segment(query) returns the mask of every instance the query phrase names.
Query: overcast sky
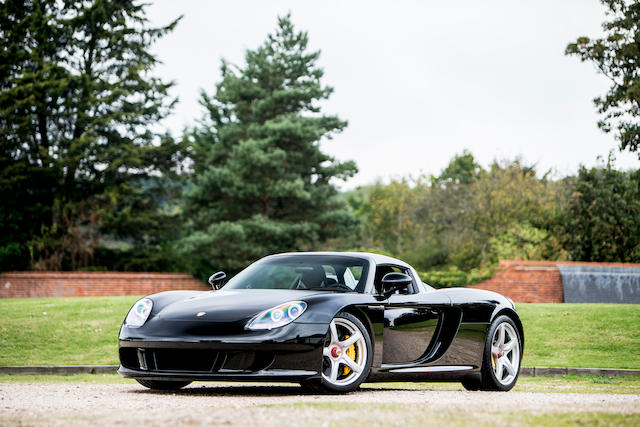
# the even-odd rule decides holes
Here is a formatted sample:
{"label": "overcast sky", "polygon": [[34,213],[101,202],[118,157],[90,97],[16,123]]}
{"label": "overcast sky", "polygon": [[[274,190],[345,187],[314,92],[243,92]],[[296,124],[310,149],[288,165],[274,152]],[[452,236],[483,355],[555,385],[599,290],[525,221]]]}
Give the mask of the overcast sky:
{"label": "overcast sky", "polygon": [[[582,35],[600,35],[605,9],[597,0],[540,0],[532,2],[504,1],[483,2],[473,1],[439,2],[411,1],[257,1],[158,0],[147,9],[153,26],[165,24],[179,15],[185,15],[175,31],[157,43],[154,50],[163,64],[156,73],[176,83],[173,93],[180,101],[166,125],[175,135],[203,115],[197,99],[200,88],[211,92],[220,78],[219,69],[221,57],[241,65],[245,50],[256,48],[276,26],[276,17],[291,11],[294,25],[309,32],[311,50],[321,49],[320,65],[325,69],[325,83],[335,88],[332,98],[324,104],[326,113],[337,114],[350,123],[345,131],[323,145],[324,150],[341,160],[354,159],[361,172],[341,188],[347,189],[391,177],[438,173],[454,155],[467,148],[485,166],[495,159],[522,157],[527,163],[537,163],[540,171],[551,169],[559,176],[575,172],[580,164],[595,165],[598,156],[605,157],[617,144],[613,136],[602,133],[596,126],[598,115],[591,100],[608,89],[608,81],[589,64],[563,55],[567,43]],[[616,152],[618,168],[640,167],[637,155]]]}

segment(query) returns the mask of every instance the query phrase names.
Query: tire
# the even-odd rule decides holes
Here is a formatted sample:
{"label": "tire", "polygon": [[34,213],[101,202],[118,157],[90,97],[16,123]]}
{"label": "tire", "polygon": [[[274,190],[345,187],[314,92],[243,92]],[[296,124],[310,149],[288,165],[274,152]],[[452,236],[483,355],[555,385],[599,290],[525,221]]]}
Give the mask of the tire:
{"label": "tire", "polygon": [[477,391],[481,389],[482,387],[481,377],[479,373],[478,375],[472,377],[464,378],[460,381],[465,389],[469,391]]}
{"label": "tire", "polygon": [[153,390],[178,390],[190,384],[192,381],[166,381],[150,380],[136,379],[137,382],[146,387]]}
{"label": "tire", "polygon": [[358,389],[360,385],[368,376],[371,368],[373,356],[371,338],[366,328],[357,317],[349,313],[339,313],[331,321],[325,342],[321,365],[321,375],[319,379],[306,381],[300,384],[305,390],[314,393],[346,393]]}
{"label": "tire", "polygon": [[514,387],[519,376],[522,354],[522,339],[516,325],[510,317],[503,315],[495,319],[490,326],[485,344],[480,378],[472,377],[464,379],[462,383],[467,390],[500,391],[509,391]]}

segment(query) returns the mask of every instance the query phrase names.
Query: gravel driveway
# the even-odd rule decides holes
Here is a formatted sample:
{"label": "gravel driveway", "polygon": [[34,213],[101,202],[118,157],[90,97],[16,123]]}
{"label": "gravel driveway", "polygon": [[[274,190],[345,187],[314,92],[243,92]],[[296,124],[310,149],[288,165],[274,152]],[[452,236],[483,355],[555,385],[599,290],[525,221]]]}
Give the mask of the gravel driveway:
{"label": "gravel driveway", "polygon": [[319,395],[303,394],[298,386],[286,386],[194,384],[179,392],[151,392],[135,384],[35,383],[0,383],[0,425],[74,425],[95,424],[142,425],[196,425],[200,424],[293,426],[320,425],[407,425],[444,423],[464,425],[472,421],[477,425],[495,425],[496,421],[506,422],[513,425],[535,423],[526,420],[548,414],[607,413],[630,414],[635,420],[640,412],[640,395],[508,392],[502,393],[431,390],[381,389],[368,389],[345,395]]}

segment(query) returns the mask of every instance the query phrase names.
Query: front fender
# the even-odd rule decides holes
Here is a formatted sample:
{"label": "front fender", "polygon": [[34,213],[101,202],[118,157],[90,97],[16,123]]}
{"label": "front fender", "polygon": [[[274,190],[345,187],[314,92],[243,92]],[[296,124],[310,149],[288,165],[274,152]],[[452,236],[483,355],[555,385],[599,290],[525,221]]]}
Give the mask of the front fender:
{"label": "front fender", "polygon": [[329,294],[325,295],[315,295],[304,300],[308,305],[306,312],[295,321],[299,323],[322,323],[328,325],[337,314],[342,311],[351,311],[354,307],[365,314],[370,308],[377,307],[381,307],[381,303],[377,301],[373,296],[364,294]]}

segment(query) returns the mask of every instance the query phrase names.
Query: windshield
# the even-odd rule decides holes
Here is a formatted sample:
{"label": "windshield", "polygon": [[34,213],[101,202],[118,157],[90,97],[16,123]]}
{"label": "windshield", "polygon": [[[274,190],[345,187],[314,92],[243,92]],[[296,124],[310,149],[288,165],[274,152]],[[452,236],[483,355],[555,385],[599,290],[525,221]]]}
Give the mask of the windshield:
{"label": "windshield", "polygon": [[251,265],[234,277],[225,285],[223,289],[274,289],[315,290],[345,292],[363,292],[365,287],[368,269],[368,262],[363,259],[345,256],[301,255],[292,255],[272,258],[259,261]]}

